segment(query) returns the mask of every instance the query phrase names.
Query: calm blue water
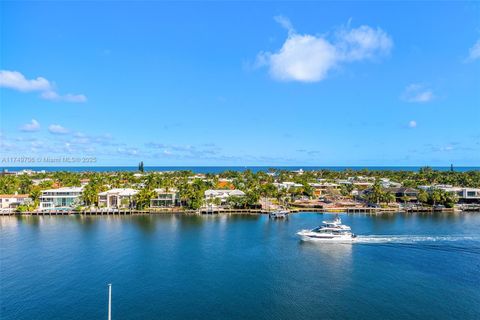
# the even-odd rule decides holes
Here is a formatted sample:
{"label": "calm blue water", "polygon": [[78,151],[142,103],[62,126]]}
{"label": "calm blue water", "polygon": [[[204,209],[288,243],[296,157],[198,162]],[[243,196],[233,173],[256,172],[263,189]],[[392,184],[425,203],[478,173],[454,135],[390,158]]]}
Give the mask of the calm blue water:
{"label": "calm blue water", "polygon": [[[220,173],[228,170],[237,171],[241,171],[250,170],[254,172],[263,171],[268,171],[269,169],[290,170],[297,170],[302,169],[306,171],[317,170],[322,170],[343,171],[348,169],[357,170],[367,169],[372,170],[412,171],[417,171],[423,167],[415,166],[302,166],[243,166],[245,167],[237,166],[146,166],[145,171],[170,171],[189,170],[195,173]],[[137,171],[139,167],[133,166],[101,166],[59,167],[55,167],[7,167],[1,168],[11,171],[16,171],[26,169],[39,170],[46,170],[47,172],[60,171],[85,172],[86,171],[101,172],[124,171]],[[454,167],[454,170],[459,172],[472,171],[476,171],[480,170],[480,167]],[[441,171],[450,171],[452,167],[448,166],[449,167],[432,167],[433,169]]]}
{"label": "calm blue water", "polygon": [[360,235],[360,244],[322,244],[302,243],[295,236],[296,230],[315,226],[332,216],[310,213],[292,215],[288,221],[271,221],[264,216],[181,217],[177,216],[105,217],[0,217],[1,227],[0,283],[1,319],[106,319],[108,282],[113,283],[113,319],[462,319],[480,319],[480,214],[442,215],[385,215],[381,216],[343,215],[341,219]]}

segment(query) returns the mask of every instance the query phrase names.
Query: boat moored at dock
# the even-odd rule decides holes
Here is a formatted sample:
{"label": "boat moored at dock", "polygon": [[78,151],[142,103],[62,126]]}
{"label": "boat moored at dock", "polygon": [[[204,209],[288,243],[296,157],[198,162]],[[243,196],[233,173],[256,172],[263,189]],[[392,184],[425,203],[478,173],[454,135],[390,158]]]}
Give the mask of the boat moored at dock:
{"label": "boat moored at dock", "polygon": [[284,219],[288,218],[290,211],[289,211],[285,209],[281,209],[269,213],[269,218],[276,219]]}

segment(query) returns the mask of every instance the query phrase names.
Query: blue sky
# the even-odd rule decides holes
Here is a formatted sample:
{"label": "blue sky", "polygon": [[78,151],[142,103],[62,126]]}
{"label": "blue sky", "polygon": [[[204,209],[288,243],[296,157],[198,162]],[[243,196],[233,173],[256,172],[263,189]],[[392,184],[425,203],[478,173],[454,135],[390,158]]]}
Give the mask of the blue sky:
{"label": "blue sky", "polygon": [[41,160],[47,157],[96,158],[96,165],[136,165],[141,159],[148,165],[444,165],[480,166],[480,5],[472,2],[306,2],[302,3],[282,2],[88,2],[1,2],[0,117],[2,166],[20,164],[4,161],[10,157],[30,157],[36,166],[49,165]]}

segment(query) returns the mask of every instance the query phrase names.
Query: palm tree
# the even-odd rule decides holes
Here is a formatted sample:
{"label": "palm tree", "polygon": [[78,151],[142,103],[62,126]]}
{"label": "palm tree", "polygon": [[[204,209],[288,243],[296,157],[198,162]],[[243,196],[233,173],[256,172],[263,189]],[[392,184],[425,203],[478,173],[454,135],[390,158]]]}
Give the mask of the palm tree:
{"label": "palm tree", "polygon": [[143,209],[150,206],[150,202],[153,197],[155,197],[155,191],[149,188],[143,188],[135,195],[134,200],[135,200],[137,209]]}

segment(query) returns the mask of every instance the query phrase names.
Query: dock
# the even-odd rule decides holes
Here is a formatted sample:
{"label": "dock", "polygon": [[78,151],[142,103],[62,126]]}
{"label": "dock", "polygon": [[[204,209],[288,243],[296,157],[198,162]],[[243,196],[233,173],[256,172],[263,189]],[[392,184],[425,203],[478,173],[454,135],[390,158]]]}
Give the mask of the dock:
{"label": "dock", "polygon": [[[141,210],[133,209],[93,209],[77,211],[73,210],[66,211],[64,210],[51,210],[24,212],[6,211],[0,212],[0,216],[22,215],[43,216],[66,216],[70,215],[99,216],[110,215],[114,216],[137,215],[170,214],[195,215],[211,215],[226,214],[231,215],[235,214],[254,215],[268,214],[275,210],[255,209],[247,209],[215,208],[202,208],[198,210],[190,210],[179,208],[150,208]],[[449,213],[467,211],[480,211],[480,207],[469,207],[462,210],[457,208],[441,208],[423,207],[422,206],[411,208],[384,208],[362,207],[332,207],[322,208],[294,207],[287,210],[291,213],[307,212],[316,213],[346,213],[350,214],[359,213],[374,214],[404,212],[402,213],[431,213],[442,212]]]}

